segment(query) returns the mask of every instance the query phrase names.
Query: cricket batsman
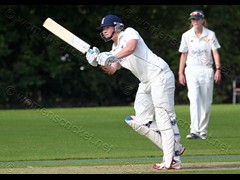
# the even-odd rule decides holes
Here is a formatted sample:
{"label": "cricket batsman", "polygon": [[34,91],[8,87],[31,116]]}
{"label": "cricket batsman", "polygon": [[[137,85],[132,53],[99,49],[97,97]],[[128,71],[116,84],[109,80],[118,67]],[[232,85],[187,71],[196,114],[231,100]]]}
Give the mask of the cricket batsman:
{"label": "cricket batsman", "polygon": [[110,75],[112,75],[118,70],[122,68],[128,69],[140,81],[134,104],[135,115],[127,117],[125,120],[128,125],[135,131],[149,139],[163,151],[163,158],[162,162],[153,165],[154,169],[162,170],[175,169],[181,169],[181,163],[180,156],[185,151],[185,147],[180,144],[180,134],[176,120],[176,116],[174,107],[175,80],[174,75],[166,61],[164,60],[149,49],[140,35],[136,30],[130,27],[125,29],[124,25],[119,17],[115,15],[108,15],[103,18],[99,27],[101,31],[100,35],[105,42],[113,41],[112,50],[108,52],[104,52],[100,53],[99,49],[95,47],[86,54],[86,58],[91,66],[96,66],[100,65],[103,70]]}

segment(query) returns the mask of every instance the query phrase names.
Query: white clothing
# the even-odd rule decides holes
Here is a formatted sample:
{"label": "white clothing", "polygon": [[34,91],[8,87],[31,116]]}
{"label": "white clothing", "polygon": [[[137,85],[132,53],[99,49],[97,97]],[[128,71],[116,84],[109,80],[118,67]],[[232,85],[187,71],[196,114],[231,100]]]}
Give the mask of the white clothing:
{"label": "white clothing", "polygon": [[135,52],[127,57],[122,59],[121,64],[121,66],[125,68],[130,70],[142,83],[147,83],[151,81],[155,78],[158,77],[161,72],[170,69],[168,65],[163,59],[159,57],[150,50],[145,43],[137,31],[132,28],[127,28],[127,29],[119,34],[119,40],[117,45],[113,44],[111,53],[116,54],[123,48],[126,47],[127,42],[132,39],[137,39],[138,41],[137,46]]}
{"label": "white clothing", "polygon": [[175,81],[174,75],[166,62],[151,51],[147,46],[142,38],[137,31],[132,28],[128,28],[119,34],[118,40],[118,44],[113,44],[111,52],[116,55],[122,48],[126,47],[127,42],[132,39],[136,39],[138,41],[134,53],[130,55],[125,58],[121,59],[120,63],[122,67],[129,70],[138,78],[140,82],[138,90],[136,96],[134,105],[135,113],[135,122],[139,124],[146,124],[150,121],[156,120],[157,125],[162,135],[162,142],[164,158],[166,163],[166,166],[170,166],[171,160],[174,155],[174,134],[173,129],[171,124],[171,120],[176,120],[176,116],[174,110],[174,103]]}
{"label": "white clothing", "polygon": [[207,134],[208,124],[209,124],[211,107],[213,96],[214,77],[212,68],[198,67],[194,66],[192,67],[188,66],[185,70],[186,80],[188,87],[188,97],[190,101],[190,119],[191,117],[190,133],[198,134],[200,135]]}
{"label": "white clothing", "polygon": [[211,107],[213,94],[214,78],[214,72],[212,66],[214,62],[213,61],[212,51],[221,47],[216,37],[214,32],[204,27],[200,38],[196,37],[194,32],[194,28],[192,28],[184,33],[183,33],[180,46],[179,48],[179,52],[187,52],[186,66],[185,71],[186,81],[188,89],[188,97],[190,101],[190,116],[191,118],[190,133],[201,134],[199,135],[207,134],[207,132],[210,116]]}
{"label": "white clothing", "polygon": [[122,67],[129,70],[138,78],[140,82],[135,102],[136,116],[136,121],[140,121],[144,124],[149,122],[153,120],[154,108],[164,108],[168,112],[174,112],[174,98],[175,84],[175,80],[174,76],[167,63],[163,59],[159,57],[150,50],[142,38],[137,31],[130,27],[123,31],[119,35],[118,44],[113,44],[111,53],[116,54],[121,51],[122,48],[126,47],[127,42],[132,39],[137,39],[138,41],[136,49],[134,53],[125,58],[121,59],[120,63]]}
{"label": "white clothing", "polygon": [[188,52],[188,54],[186,64],[188,66],[205,66],[212,67],[213,61],[212,52],[210,51],[217,49],[221,47],[216,37],[214,32],[204,27],[200,38],[197,38],[194,31],[194,28],[192,28],[186,32],[182,35],[181,43],[179,48],[179,52]]}

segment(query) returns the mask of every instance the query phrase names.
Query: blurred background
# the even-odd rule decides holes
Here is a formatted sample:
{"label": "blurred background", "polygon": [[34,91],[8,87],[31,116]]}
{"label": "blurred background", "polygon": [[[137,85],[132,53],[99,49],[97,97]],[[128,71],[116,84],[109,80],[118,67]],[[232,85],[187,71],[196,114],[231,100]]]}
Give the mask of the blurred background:
{"label": "blurred background", "polygon": [[164,59],[169,64],[175,75],[176,83],[175,104],[188,104],[187,91],[186,87],[180,86],[178,82],[178,75],[179,55],[178,50],[182,33],[190,28],[189,14],[194,10],[199,9],[204,10],[207,20],[208,28],[215,31],[216,35],[221,46],[220,53],[222,64],[222,79],[221,83],[215,86],[213,104],[231,104],[233,97],[233,82],[240,75],[240,5],[127,5],[114,5],[110,6],[94,5],[0,5],[0,12],[1,13],[0,24],[0,109],[26,108],[28,104],[34,104],[46,107],[71,107],[114,106],[130,105],[134,100],[139,81],[128,71],[123,69],[117,72],[114,76],[110,76],[105,73],[98,67],[96,68],[89,65],[85,58],[85,56],[46,30],[42,25],[46,18],[50,17],[79,37],[93,46],[97,47],[102,51],[107,51],[111,50],[112,41],[107,43],[102,40],[97,29],[103,17],[108,14],[114,14],[119,16],[122,20],[126,27],[133,27],[139,32],[151,50]]}

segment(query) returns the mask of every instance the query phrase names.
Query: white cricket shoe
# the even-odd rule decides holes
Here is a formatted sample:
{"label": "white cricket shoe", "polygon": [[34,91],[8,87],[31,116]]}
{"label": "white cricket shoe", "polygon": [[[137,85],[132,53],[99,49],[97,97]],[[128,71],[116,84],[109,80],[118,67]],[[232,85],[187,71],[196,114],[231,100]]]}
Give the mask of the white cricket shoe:
{"label": "white cricket shoe", "polygon": [[165,165],[164,160],[162,163],[158,164],[154,164],[153,167],[154,169],[161,170],[180,170],[182,168],[181,163],[181,161],[172,160],[171,166],[168,168],[165,167]]}
{"label": "white cricket shoe", "polygon": [[200,139],[200,136],[199,135],[194,133],[191,133],[187,135],[186,138],[189,139]]}
{"label": "white cricket shoe", "polygon": [[201,133],[200,138],[204,140],[207,139],[207,135],[206,134],[202,134]]}

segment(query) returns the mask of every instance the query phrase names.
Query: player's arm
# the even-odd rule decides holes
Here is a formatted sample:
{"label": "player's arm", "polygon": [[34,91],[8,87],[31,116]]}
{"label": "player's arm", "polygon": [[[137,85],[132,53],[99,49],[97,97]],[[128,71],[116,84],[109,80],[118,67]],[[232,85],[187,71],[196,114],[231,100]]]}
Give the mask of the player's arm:
{"label": "player's arm", "polygon": [[96,61],[97,61],[99,65],[104,66],[108,66],[115,62],[121,62],[121,59],[126,57],[130,55],[135,51],[137,44],[138,41],[136,39],[132,39],[127,42],[126,47],[122,48],[120,52],[115,55],[110,52],[103,52],[98,55]]}
{"label": "player's arm", "polygon": [[182,52],[180,56],[179,69],[178,73],[179,79],[179,83],[184,86],[186,85],[186,80],[185,78],[184,71],[186,63],[187,56],[187,52]]}
{"label": "player's arm", "polygon": [[132,54],[132,52],[133,54],[137,46],[138,40],[136,39],[132,39],[128,41],[126,45],[126,47],[125,47],[115,56],[119,59],[121,59],[126,57]]}
{"label": "player's arm", "polygon": [[218,83],[221,79],[221,64],[220,57],[219,53],[217,49],[216,49],[212,51],[213,53],[213,57],[215,62],[216,70],[214,77],[215,83]]}

